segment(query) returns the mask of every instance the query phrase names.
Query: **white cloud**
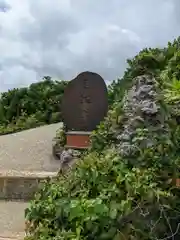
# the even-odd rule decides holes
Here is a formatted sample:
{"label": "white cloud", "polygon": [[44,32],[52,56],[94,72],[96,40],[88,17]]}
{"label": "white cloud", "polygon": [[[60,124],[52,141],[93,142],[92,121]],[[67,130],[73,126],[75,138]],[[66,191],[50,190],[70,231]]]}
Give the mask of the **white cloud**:
{"label": "white cloud", "polygon": [[180,35],[180,5],[179,0],[135,0],[101,0],[97,1],[93,0],[40,0],[36,1],[28,0],[0,0],[0,91],[19,86],[25,86],[32,82],[38,81],[42,76],[47,75],[61,79],[72,79],[80,72],[86,70],[95,71],[102,75],[108,81],[114,79],[122,75],[126,65],[126,59],[133,56],[143,47],[164,46],[170,40]]}

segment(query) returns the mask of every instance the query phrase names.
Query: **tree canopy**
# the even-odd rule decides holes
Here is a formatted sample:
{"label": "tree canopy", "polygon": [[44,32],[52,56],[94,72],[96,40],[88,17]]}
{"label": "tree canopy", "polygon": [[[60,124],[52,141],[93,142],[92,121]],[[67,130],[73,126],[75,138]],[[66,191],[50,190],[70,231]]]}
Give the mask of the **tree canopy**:
{"label": "tree canopy", "polygon": [[0,103],[0,134],[5,134],[14,132],[38,126],[40,125],[53,123],[62,121],[61,110],[61,102],[62,98],[67,82],[63,81],[53,81],[50,77],[45,76],[42,81],[32,84],[28,87],[20,88],[15,88],[1,94]]}

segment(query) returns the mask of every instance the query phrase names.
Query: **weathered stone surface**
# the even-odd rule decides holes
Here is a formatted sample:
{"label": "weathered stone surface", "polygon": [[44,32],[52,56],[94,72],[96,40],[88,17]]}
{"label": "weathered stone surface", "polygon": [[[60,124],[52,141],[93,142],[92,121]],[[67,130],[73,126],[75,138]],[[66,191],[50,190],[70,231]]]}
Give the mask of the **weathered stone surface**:
{"label": "weathered stone surface", "polygon": [[71,149],[66,149],[68,150],[64,150],[61,155],[60,162],[60,172],[65,170],[65,171],[71,168],[76,161],[77,160],[80,158],[81,152],[77,150]]}
{"label": "weathered stone surface", "polygon": [[63,165],[67,165],[69,163],[73,160],[73,151],[70,149],[66,150],[64,150],[61,154],[61,162]]}
{"label": "weathered stone surface", "polygon": [[31,178],[27,179],[21,178],[10,178],[6,180],[6,199],[19,199],[28,200],[33,198],[38,188],[38,180],[36,179]]}
{"label": "weathered stone surface", "polygon": [[107,113],[108,109],[108,95],[107,88],[105,82],[101,76],[96,73],[90,72],[81,72],[76,78],[69,82],[67,87],[65,90],[61,106],[63,118],[66,125],[68,131],[93,131],[99,123],[103,120]]}
{"label": "weathered stone surface", "polygon": [[39,187],[39,183],[44,180],[48,178],[53,178],[57,176],[57,172],[22,172],[14,171],[10,172],[6,171],[4,172],[0,172],[0,200],[29,200],[33,199],[34,195],[37,191]]}
{"label": "weathered stone surface", "polygon": [[[147,75],[143,75],[138,77],[133,80],[134,83],[132,88],[128,91],[123,100],[123,109],[125,122],[122,130],[117,137],[118,141],[118,149],[121,155],[125,156],[129,155],[133,155],[141,148],[152,147],[155,143],[153,138],[153,134],[167,134],[168,131],[165,125],[165,115],[162,110],[162,108],[159,99],[159,90],[157,87],[156,80],[152,77]],[[138,130],[143,131],[143,135],[139,136]]]}

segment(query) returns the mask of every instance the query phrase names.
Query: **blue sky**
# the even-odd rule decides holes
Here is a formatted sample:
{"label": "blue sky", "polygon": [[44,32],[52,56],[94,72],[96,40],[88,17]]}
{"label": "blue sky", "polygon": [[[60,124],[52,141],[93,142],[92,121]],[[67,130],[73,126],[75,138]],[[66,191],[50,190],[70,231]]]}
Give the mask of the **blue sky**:
{"label": "blue sky", "polygon": [[17,87],[26,86],[31,83],[39,80],[45,75],[49,75],[55,78],[69,80],[73,78],[80,72],[85,70],[94,71],[102,75],[103,78],[110,81],[122,75],[126,66],[126,59],[135,55],[144,47],[154,47],[165,46],[167,42],[180,35],[180,0],[97,0],[36,0],[0,0],[0,87],[0,91],[4,91],[10,88]]}

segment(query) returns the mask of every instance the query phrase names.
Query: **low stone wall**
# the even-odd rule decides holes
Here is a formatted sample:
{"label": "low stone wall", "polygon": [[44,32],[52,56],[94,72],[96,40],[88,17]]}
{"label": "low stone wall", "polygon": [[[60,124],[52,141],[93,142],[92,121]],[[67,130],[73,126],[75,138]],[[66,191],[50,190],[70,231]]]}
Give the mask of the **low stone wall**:
{"label": "low stone wall", "polygon": [[34,195],[38,189],[39,183],[48,178],[52,178],[56,177],[57,173],[53,172],[19,172],[13,171],[9,172],[5,171],[4,172],[0,172],[0,200],[20,200],[27,201],[33,199]]}

